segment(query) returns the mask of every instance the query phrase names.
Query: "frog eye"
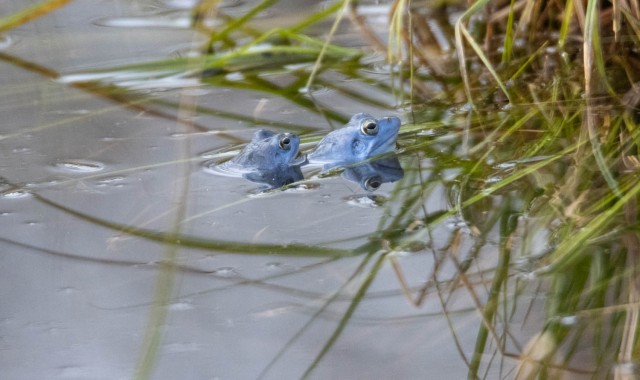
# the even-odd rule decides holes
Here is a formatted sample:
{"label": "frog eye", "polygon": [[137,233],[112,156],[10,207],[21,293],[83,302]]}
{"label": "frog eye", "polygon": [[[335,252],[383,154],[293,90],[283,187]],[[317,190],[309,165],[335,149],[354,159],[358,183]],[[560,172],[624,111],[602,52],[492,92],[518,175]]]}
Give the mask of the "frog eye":
{"label": "frog eye", "polygon": [[365,190],[370,191],[374,191],[378,189],[382,184],[382,180],[381,177],[376,175],[367,179],[364,183]]}
{"label": "frog eye", "polygon": [[366,119],[361,122],[360,127],[362,133],[366,135],[372,136],[377,135],[379,129],[376,121],[372,119]]}
{"label": "frog eye", "polygon": [[285,150],[289,150],[291,146],[291,141],[289,137],[287,136],[284,137],[279,140],[279,145],[281,149]]}

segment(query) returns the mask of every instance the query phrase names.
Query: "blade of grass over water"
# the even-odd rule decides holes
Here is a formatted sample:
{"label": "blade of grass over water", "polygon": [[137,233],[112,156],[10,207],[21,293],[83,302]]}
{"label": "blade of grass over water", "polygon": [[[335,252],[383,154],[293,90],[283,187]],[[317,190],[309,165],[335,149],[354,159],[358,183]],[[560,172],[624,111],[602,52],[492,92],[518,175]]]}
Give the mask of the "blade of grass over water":
{"label": "blade of grass over water", "polygon": [[601,149],[601,145],[599,139],[600,137],[597,132],[596,127],[596,116],[590,101],[588,101],[584,122],[585,123],[592,149],[594,158],[602,175],[610,188],[619,199],[623,196],[619,188],[618,184],[609,168],[611,165],[606,162]]}
{"label": "blade of grass over water", "polygon": [[236,30],[242,26],[253,18],[259,13],[267,9],[274,4],[278,2],[278,0],[263,0],[257,4],[250,10],[245,13],[240,17],[232,21],[227,23],[221,31],[213,33],[210,38],[208,44],[211,48],[216,42],[227,38],[230,33]]}
{"label": "blade of grass over water", "polygon": [[[500,222],[500,241],[498,262],[493,279],[488,294],[488,298],[480,312],[483,314],[483,322],[480,326],[476,340],[474,352],[470,362],[468,379],[477,379],[480,365],[485,351],[486,343],[489,333],[489,329],[492,328],[494,319],[500,303],[500,298],[502,295],[502,288],[506,286],[511,258],[511,250],[513,234],[517,225],[512,219],[514,215],[507,201],[502,204],[503,209],[497,213],[501,215]],[[497,340],[495,344],[500,344]]]}
{"label": "blade of grass over water", "polygon": [[47,0],[25,8],[22,10],[11,15],[0,18],[0,33],[15,28],[63,7],[72,0]]}
{"label": "blade of grass over water", "polygon": [[[163,111],[153,109],[145,106],[146,103],[152,102],[153,97],[143,96],[130,96],[120,88],[112,86],[108,84],[78,82],[69,84],[77,89],[108,100],[116,103],[120,106],[94,111],[93,115],[100,113],[121,109],[122,107],[145,113],[168,120],[174,120],[179,123],[183,123],[183,121],[172,115]],[[44,66],[13,56],[0,52],[0,60],[10,63],[28,71],[38,74],[49,79],[58,80],[63,77],[56,71]],[[0,139],[17,136],[26,133],[26,129],[22,129],[14,134],[0,136]],[[205,131],[209,129],[196,123],[188,123],[189,126],[201,131]],[[44,125],[33,127],[32,131],[36,131],[49,128],[49,126]],[[68,122],[61,121],[49,125],[64,125]],[[80,116],[85,118],[91,116]]]}
{"label": "blade of grass over water", "polygon": [[514,8],[515,0],[511,0],[507,23],[507,28],[505,34],[505,39],[503,47],[504,50],[502,56],[502,64],[505,65],[511,61],[511,57],[514,40],[513,37],[514,12]]}
{"label": "blade of grass over water", "polygon": [[[465,29],[464,23],[474,14],[480,11],[490,0],[479,0],[469,7],[467,11],[458,19],[455,25],[455,34],[456,48],[458,55],[458,59],[460,71],[468,101],[470,102],[471,106],[475,108],[473,101],[473,97],[471,93],[471,86],[469,76],[467,70],[467,63],[462,36],[463,38],[463,29]],[[473,39],[472,38],[468,42],[472,43]]]}
{"label": "blade of grass over water", "polygon": [[564,15],[562,24],[560,29],[558,43],[560,49],[563,49],[565,45],[568,38],[569,28],[574,15],[574,8],[573,4],[574,0],[566,0],[564,8]]}
{"label": "blade of grass over water", "polygon": [[513,81],[517,79],[529,66],[534,60],[538,58],[541,53],[547,48],[547,42],[545,42],[537,49],[538,50],[528,57],[528,58],[523,64],[519,66],[517,71],[509,78],[509,81]]}
{"label": "blade of grass over water", "polygon": [[349,6],[352,0],[342,0],[342,6],[339,10],[337,14],[333,24],[324,43],[312,68],[306,84],[304,89],[310,89],[313,82],[320,69],[322,63],[329,51],[330,46],[331,48],[330,42],[334,35],[339,25],[343,18],[345,13]]}
{"label": "blade of grass over water", "polygon": [[[333,15],[338,11],[344,6],[344,1],[336,1],[336,2],[327,6],[321,10],[317,12],[312,14],[307,18],[291,27],[285,29],[290,32],[299,32],[304,29],[325,19]],[[304,36],[302,33],[300,36]]]}
{"label": "blade of grass over water", "polygon": [[[164,249],[163,258],[163,265],[156,279],[154,295],[147,322],[145,333],[139,353],[139,357],[135,374],[136,379],[150,379],[155,368],[159,350],[163,337],[173,291],[179,251],[181,231],[183,227],[182,221],[186,218],[190,187],[191,169],[189,163],[185,161],[177,165],[177,170],[170,204],[175,205],[171,211],[171,230],[165,237],[163,244]],[[183,93],[180,100],[177,120],[184,120],[188,123],[194,120],[195,103],[194,98]],[[191,150],[189,137],[181,140],[178,148],[181,157],[188,158]],[[199,62],[194,59],[188,63],[190,69],[200,69]],[[183,126],[178,131],[186,134],[191,128]]]}
{"label": "blade of grass over water", "polygon": [[465,38],[467,42],[471,47],[480,59],[484,64],[486,68],[490,73],[503,93],[510,102],[512,102],[512,100],[509,92],[497,73],[496,72],[492,64],[483,52],[480,46],[477,44],[464,26],[460,26],[460,32]]}
{"label": "blade of grass over water", "polygon": [[557,247],[553,250],[552,257],[553,259],[547,268],[542,268],[541,273],[546,273],[561,272],[583,258],[585,251],[581,249],[587,244],[588,239],[592,238],[601,234],[606,227],[628,202],[640,195],[640,181],[628,187],[623,188],[623,196],[615,201],[611,206],[605,209],[584,227],[580,229],[572,239],[565,240]]}
{"label": "blade of grass over water", "polygon": [[305,379],[309,377],[313,371],[333,346],[346,327],[358,306],[364,298],[370,286],[380,270],[386,259],[388,253],[384,253],[379,255],[377,259],[370,270],[367,274],[340,321],[337,327],[331,336],[324,345],[321,350],[311,363],[301,378]]}
{"label": "blade of grass over water", "polygon": [[346,250],[325,248],[318,246],[291,244],[276,245],[266,244],[256,244],[204,239],[184,235],[180,235],[137,228],[108,221],[71,209],[32,192],[32,196],[40,202],[63,212],[68,215],[73,216],[94,224],[125,234],[167,244],[179,245],[183,247],[196,248],[230,253],[247,254],[274,254],[307,257],[315,257],[319,256],[330,257],[346,257],[360,254],[359,250]]}
{"label": "blade of grass over water", "polygon": [[[137,74],[142,78],[154,75],[162,77],[178,75],[188,75],[207,70],[212,72],[207,75],[267,69],[281,67],[288,64],[312,62],[317,58],[321,51],[317,46],[283,46],[261,46],[246,50],[239,50],[215,54],[210,54],[198,57],[188,57],[169,59],[102,69],[68,75],[61,78],[66,82],[70,82],[105,79],[112,76],[117,78],[118,73],[128,72],[127,80],[135,79],[132,74]],[[328,59],[349,59],[357,57],[360,53],[355,50],[344,48],[335,48],[329,47],[325,52]],[[198,72],[188,71],[188,63],[193,60],[198,61]]]}
{"label": "blade of grass over water", "polygon": [[265,377],[270,370],[293,344],[302,337],[302,336],[312,325],[327,309],[346,289],[362,272],[369,262],[374,257],[373,253],[368,253],[363,259],[353,273],[351,277],[346,280],[336,291],[324,300],[322,304],[302,327],[294,334],[261,372],[256,379],[261,379]]}
{"label": "blade of grass over water", "polygon": [[[585,19],[584,42],[583,41],[584,54],[585,90],[586,96],[589,97],[593,96],[597,90],[595,86],[605,86],[609,91],[612,96],[616,96],[615,92],[608,83],[606,76],[604,59],[601,42],[598,8],[599,0],[589,0],[587,3],[587,10]],[[593,76],[597,71],[598,77]]]}

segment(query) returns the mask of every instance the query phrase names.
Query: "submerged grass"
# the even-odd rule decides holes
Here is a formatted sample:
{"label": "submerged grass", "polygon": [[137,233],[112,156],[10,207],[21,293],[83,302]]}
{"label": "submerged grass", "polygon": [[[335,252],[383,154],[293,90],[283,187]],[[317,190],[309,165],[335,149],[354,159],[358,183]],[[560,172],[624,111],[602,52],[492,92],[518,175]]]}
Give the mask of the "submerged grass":
{"label": "submerged grass", "polygon": [[[430,296],[437,296],[469,379],[489,378],[504,371],[523,379],[578,375],[594,377],[624,376],[623,367],[639,361],[638,258],[640,237],[638,219],[640,133],[638,129],[640,94],[640,9],[635,2],[508,0],[418,3],[396,0],[390,8],[391,29],[386,59],[396,77],[395,85],[381,84],[378,88],[398,95],[412,121],[401,128],[400,151],[406,176],[395,185],[377,231],[357,249],[345,250],[303,245],[268,245],[210,240],[179,234],[180,219],[171,233],[124,226],[97,218],[36,195],[38,201],[74,217],[133,236],[166,243],[170,263],[181,246],[227,253],[339,258],[363,254],[362,263],[344,285],[325,300],[309,324],[350,285],[357,284],[357,292],[302,377],[310,376],[340,339],[384,265],[391,264],[406,297],[418,307]],[[373,108],[384,104],[333,82],[329,73],[372,84],[360,49],[342,47],[329,42],[346,9],[377,50],[382,43],[358,12],[359,2],[339,1],[289,27],[259,32],[250,27],[252,19],[277,2],[264,0],[238,18],[227,17],[221,30],[207,30],[203,20],[218,14],[219,1],[201,1],[193,10],[194,29],[209,34],[200,55],[109,68],[60,77],[56,72],[2,53],[0,59],[129,107],[172,109],[172,116],[157,110],[155,116],[180,119],[180,103],[151,98],[121,84],[120,77],[150,82],[171,78],[198,78],[199,85],[249,90],[284,99],[306,111],[319,113],[333,121],[345,121],[342,112],[313,102],[313,85],[320,85]],[[172,284],[169,267],[158,279],[158,303],[150,321],[149,346],[141,355],[140,378],[149,378],[157,356],[157,349]],[[462,291],[469,295],[479,316],[474,347],[463,347],[449,317],[451,301]],[[401,256],[430,252],[435,263],[420,286],[413,286],[403,273]],[[0,31],[10,30],[66,3],[49,1],[0,20]],[[544,289],[544,315],[533,321],[531,305],[520,297],[529,286]],[[260,125],[270,121],[193,105],[192,111]],[[305,33],[306,28],[334,17],[327,41]],[[531,322],[540,331],[522,340],[518,332],[509,330],[518,322]],[[275,356],[262,375],[305,333],[307,324]],[[592,359],[581,371],[575,368],[588,340]],[[434,232],[449,233],[446,246],[435,246]],[[433,210],[434,198],[446,193],[448,204]],[[287,85],[265,79],[269,75],[287,75]],[[443,272],[448,262],[456,271],[451,277]],[[487,259],[493,263],[489,271],[482,267]],[[290,126],[291,130],[308,131],[304,126]],[[442,232],[445,225],[453,226],[449,232]]]}

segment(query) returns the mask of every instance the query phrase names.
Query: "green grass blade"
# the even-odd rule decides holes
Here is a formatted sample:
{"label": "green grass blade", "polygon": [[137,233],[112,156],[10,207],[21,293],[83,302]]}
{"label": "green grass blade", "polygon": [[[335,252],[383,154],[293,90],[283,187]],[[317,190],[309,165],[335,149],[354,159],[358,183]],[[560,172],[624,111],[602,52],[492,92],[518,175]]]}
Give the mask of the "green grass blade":
{"label": "green grass blade", "polygon": [[262,371],[257,378],[262,379],[284,354],[288,348],[306,332],[317,319],[342,293],[352,282],[355,277],[362,272],[362,271],[374,256],[373,253],[368,253],[362,260],[358,266],[354,271],[352,276],[346,281],[329,297],[324,301],[322,305],[300,329],[294,334],[277,354],[273,358],[267,366]]}
{"label": "green grass blade", "polygon": [[597,236],[602,233],[614,216],[621,211],[624,206],[631,200],[640,195],[640,181],[628,190],[612,205],[606,208],[585,226],[578,230],[578,232],[569,239],[563,240],[559,246],[555,249],[550,258],[551,262],[549,266],[540,270],[540,273],[549,273],[560,272],[566,269],[581,259],[581,255],[586,254],[583,249],[586,245],[588,240]]}
{"label": "green grass blade", "polygon": [[514,8],[515,0],[511,0],[507,23],[507,28],[505,34],[505,39],[503,47],[502,64],[504,65],[510,63],[513,45],[514,16]]}
{"label": "green grass blade", "polygon": [[105,220],[71,209],[32,192],[32,196],[40,202],[70,215],[94,224],[126,234],[161,243],[179,245],[183,247],[196,248],[231,253],[256,255],[273,254],[306,257],[340,257],[353,256],[359,253],[349,250],[324,248],[317,245],[312,246],[299,244],[253,244],[227,241],[204,239],[181,234],[177,235],[128,226]]}
{"label": "green grass blade", "polygon": [[380,270],[386,258],[386,254],[381,254],[364,280],[354,297],[348,308],[345,312],[338,325],[329,339],[325,344],[320,352],[306,370],[302,377],[303,379],[307,379],[326,354],[333,346],[346,327],[353,314],[366,294],[367,291]]}
{"label": "green grass blade", "polygon": [[279,0],[264,0],[259,3],[240,17],[226,24],[226,26],[219,32],[213,34],[210,38],[209,42],[209,46],[211,46],[216,42],[227,38],[229,34],[241,27],[262,11],[268,8],[277,2]]}
{"label": "green grass blade", "polygon": [[560,30],[558,44],[561,49],[564,47],[568,38],[568,34],[571,21],[574,14],[574,9],[573,0],[566,0],[564,8],[564,15],[562,24]]}
{"label": "green grass blade", "polygon": [[24,24],[58,9],[70,2],[72,0],[49,0],[33,5],[13,14],[0,19],[0,33],[6,31]]}
{"label": "green grass blade", "polygon": [[309,89],[314,81],[315,77],[319,71],[323,60],[328,52],[328,48],[330,44],[331,39],[337,30],[338,26],[342,20],[345,12],[352,0],[342,0],[342,6],[339,11],[330,30],[329,30],[325,44],[322,47],[320,51],[306,83],[305,88]]}
{"label": "green grass blade", "polygon": [[484,64],[487,69],[493,77],[497,84],[504,94],[509,101],[512,102],[511,96],[507,90],[506,87],[496,72],[493,66],[486,56],[483,52],[481,47],[479,46],[468,32],[466,28],[462,26],[461,31],[462,35],[464,36],[469,44],[476,54]]}
{"label": "green grass blade", "polygon": [[464,85],[467,98],[473,108],[475,107],[471,93],[471,88],[469,78],[466,67],[466,58],[462,36],[465,27],[463,23],[467,21],[472,15],[480,11],[488,4],[490,0],[479,0],[472,4],[469,8],[456,22],[454,27],[456,47],[458,58],[459,66]]}
{"label": "green grass blade", "polygon": [[480,366],[485,349],[486,344],[490,331],[491,323],[494,319],[500,303],[501,290],[508,279],[510,260],[511,262],[511,237],[517,224],[512,223],[513,212],[509,212],[510,206],[508,202],[503,204],[503,208],[500,212],[501,216],[500,223],[500,241],[498,261],[488,294],[488,298],[481,313],[483,321],[478,332],[474,353],[471,360],[469,370],[468,379],[477,379]]}

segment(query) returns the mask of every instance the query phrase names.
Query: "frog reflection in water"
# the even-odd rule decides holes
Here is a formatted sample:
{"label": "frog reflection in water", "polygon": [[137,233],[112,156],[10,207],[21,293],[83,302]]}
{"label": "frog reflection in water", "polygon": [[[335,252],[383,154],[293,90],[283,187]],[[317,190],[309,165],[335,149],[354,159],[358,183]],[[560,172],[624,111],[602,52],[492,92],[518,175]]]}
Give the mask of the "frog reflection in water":
{"label": "frog reflection in water", "polygon": [[292,133],[277,133],[263,129],[255,132],[250,143],[245,146],[240,153],[230,160],[220,165],[223,171],[233,174],[240,174],[245,178],[252,181],[265,184],[269,187],[278,187],[304,179],[300,167],[305,161],[304,157],[299,155],[300,138]]}
{"label": "frog reflection in water", "polygon": [[400,179],[405,175],[398,159],[395,154],[389,157],[386,157],[373,161],[360,164],[353,166],[347,166],[341,176],[348,180],[359,184],[362,189],[371,192],[376,190],[384,183],[394,182]]}
{"label": "frog reflection in water", "polygon": [[401,123],[398,117],[385,117],[378,119],[368,114],[358,113],[352,117],[344,127],[329,133],[320,141],[315,149],[307,155],[310,164],[324,164],[326,169],[340,165],[356,163],[381,154],[393,151],[395,147],[397,137]]}

